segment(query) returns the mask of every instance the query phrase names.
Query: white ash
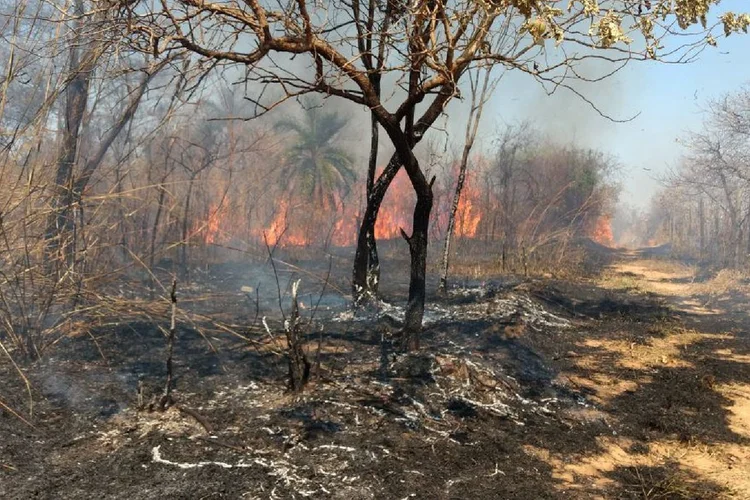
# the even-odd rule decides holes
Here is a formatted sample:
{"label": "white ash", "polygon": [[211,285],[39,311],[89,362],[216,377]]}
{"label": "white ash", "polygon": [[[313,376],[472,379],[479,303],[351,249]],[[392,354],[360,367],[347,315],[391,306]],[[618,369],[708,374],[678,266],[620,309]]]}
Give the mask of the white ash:
{"label": "white ash", "polygon": [[[427,304],[424,311],[423,326],[429,326],[444,321],[461,320],[508,320],[518,315],[529,325],[534,328],[567,328],[572,327],[570,321],[547,310],[544,306],[527,295],[522,293],[511,292],[498,297],[470,304],[450,305]],[[344,311],[334,316],[332,320],[338,322],[356,321],[361,322],[373,322],[383,318],[390,318],[400,323],[404,321],[405,313],[405,308],[381,300],[362,311],[357,312],[350,310]],[[466,295],[476,295],[483,297],[479,292],[473,293],[469,291]],[[454,290],[454,294],[460,293]]]}

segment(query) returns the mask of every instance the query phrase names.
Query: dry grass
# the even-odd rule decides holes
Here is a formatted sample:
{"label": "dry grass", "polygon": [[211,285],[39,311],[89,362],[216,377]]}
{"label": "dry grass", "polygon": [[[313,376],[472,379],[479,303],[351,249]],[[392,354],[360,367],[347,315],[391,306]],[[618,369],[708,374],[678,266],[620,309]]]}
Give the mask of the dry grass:
{"label": "dry grass", "polygon": [[709,301],[712,302],[724,298],[730,298],[737,295],[746,297],[750,297],[750,277],[743,271],[731,269],[722,269],[713,277],[707,281],[693,285],[693,290],[695,294],[707,296]]}

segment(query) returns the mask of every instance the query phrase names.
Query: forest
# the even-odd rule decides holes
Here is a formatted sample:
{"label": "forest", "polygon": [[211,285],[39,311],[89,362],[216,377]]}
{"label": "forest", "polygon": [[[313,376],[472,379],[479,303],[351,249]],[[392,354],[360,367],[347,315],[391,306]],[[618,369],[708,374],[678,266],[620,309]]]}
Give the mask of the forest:
{"label": "forest", "polygon": [[0,410],[0,498],[643,498],[746,498],[750,493],[750,380],[747,306],[750,293],[750,88],[740,80],[732,90],[700,99],[700,124],[676,137],[680,153],[667,168],[655,167],[659,191],[640,206],[622,200],[631,170],[608,143],[574,139],[527,114],[510,120],[506,107],[524,87],[539,89],[544,99],[561,99],[612,126],[626,126],[639,115],[611,113],[597,92],[635,68],[698,66],[750,27],[750,16],[718,0],[416,0],[234,1],[0,0]]}

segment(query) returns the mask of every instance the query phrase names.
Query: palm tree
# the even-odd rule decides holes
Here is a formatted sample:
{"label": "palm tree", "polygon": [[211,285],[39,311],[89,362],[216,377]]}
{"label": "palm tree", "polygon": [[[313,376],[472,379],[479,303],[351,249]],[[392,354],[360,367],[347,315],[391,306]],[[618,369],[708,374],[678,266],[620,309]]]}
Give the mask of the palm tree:
{"label": "palm tree", "polygon": [[302,120],[287,118],[276,123],[275,129],[284,132],[292,132],[297,138],[286,148],[282,158],[281,180],[286,184],[289,191],[297,193],[320,206],[336,206],[338,201],[347,194],[352,184],[356,179],[356,174],[353,168],[354,161],[344,150],[335,144],[340,133],[350,120],[335,111],[325,112],[319,103],[309,100],[304,103],[305,112]]}

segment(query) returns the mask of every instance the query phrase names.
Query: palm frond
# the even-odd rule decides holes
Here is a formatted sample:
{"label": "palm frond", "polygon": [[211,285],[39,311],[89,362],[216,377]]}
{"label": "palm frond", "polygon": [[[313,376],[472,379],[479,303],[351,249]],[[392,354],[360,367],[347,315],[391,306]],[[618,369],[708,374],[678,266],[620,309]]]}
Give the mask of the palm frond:
{"label": "palm frond", "polygon": [[298,120],[296,120],[289,118],[285,118],[278,121],[274,124],[274,130],[281,132],[294,132],[300,136],[304,136],[307,132],[304,127],[302,127]]}
{"label": "palm frond", "polygon": [[348,123],[349,119],[336,112],[324,112],[319,102],[305,101],[305,111],[303,120],[287,118],[281,120],[274,125],[276,130],[293,133],[296,137],[286,148],[281,160],[283,164],[278,182],[288,189],[293,189],[302,196],[325,205],[330,201],[334,206],[337,194],[348,193],[357,176],[354,167],[354,160],[345,150],[335,145],[336,137]]}

